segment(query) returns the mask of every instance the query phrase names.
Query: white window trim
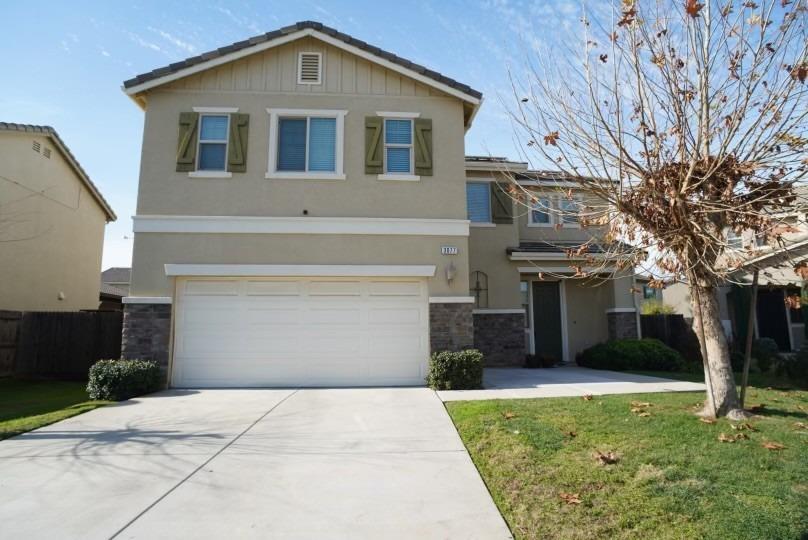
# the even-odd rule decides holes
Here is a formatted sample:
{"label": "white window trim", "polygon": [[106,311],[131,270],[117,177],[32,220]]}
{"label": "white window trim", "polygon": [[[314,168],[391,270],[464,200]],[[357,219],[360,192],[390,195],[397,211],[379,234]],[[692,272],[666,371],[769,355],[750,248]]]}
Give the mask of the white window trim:
{"label": "white window trim", "polygon": [[[322,85],[322,53],[314,51],[302,51],[298,54],[297,73],[297,83],[300,85]],[[316,82],[310,81],[302,81],[302,61],[303,55],[314,55],[318,57],[318,77]]]}
{"label": "white window trim", "polygon": [[[488,221],[484,222],[474,222],[469,219],[470,227],[496,227],[496,223],[493,223],[492,216],[492,203],[489,189]],[[489,186],[491,182],[487,181],[467,180],[466,185],[473,183],[485,184]],[[467,209],[467,217],[468,215],[468,207]],[[467,199],[467,192],[466,194],[466,201]]]}
{"label": "white window trim", "polygon": [[[227,170],[228,162],[230,125],[231,119],[229,113],[221,112],[200,112],[198,120],[197,132],[198,134],[197,141],[195,171],[189,172],[189,177],[220,178],[228,178],[233,176]],[[199,166],[199,162],[201,155],[201,148],[203,144],[220,144],[224,142],[225,147],[224,158],[224,168],[220,170],[200,170]],[[227,124],[225,132],[226,135],[224,140],[217,140],[203,141],[201,136],[202,130],[202,121],[205,116],[227,116]]]}
{"label": "white window trim", "polygon": [[[317,109],[292,109],[266,108],[270,118],[268,167],[265,177],[269,179],[345,180],[346,176],[344,172],[344,129],[345,117],[349,110]],[[336,118],[335,167],[335,171],[331,173],[322,171],[303,172],[287,171],[277,171],[278,144],[279,140],[278,130],[279,118],[288,116],[302,117]],[[307,142],[307,154],[308,152],[308,140]]]}
{"label": "white window trim", "polygon": [[200,171],[192,171],[188,173],[188,176],[192,178],[232,178],[232,173],[225,170],[224,171],[212,170],[204,170]]}
{"label": "white window trim", "polygon": [[[414,174],[414,144],[415,136],[413,119],[417,116],[400,116],[406,113],[393,113],[399,116],[389,117],[383,117],[382,130],[383,162],[384,172],[378,175],[376,179],[383,180],[401,180],[416,181],[420,180],[420,176]],[[388,145],[393,148],[410,148],[410,165],[408,173],[399,173],[387,171],[388,164],[387,153],[388,144],[386,141],[386,119],[396,120],[409,119],[411,128],[411,141],[410,145],[395,143]],[[410,114],[418,114],[416,113],[408,113]]]}
{"label": "white window trim", "polygon": [[549,204],[548,203],[547,211],[549,218],[548,223],[538,223],[533,221],[533,212],[534,208],[531,204],[528,214],[528,227],[535,228],[546,228],[555,226],[555,220],[553,212],[555,201],[554,197],[545,193],[535,192],[530,194],[538,199],[547,199]]}
{"label": "white window trim", "polygon": [[237,107],[193,107],[193,111],[198,113],[219,114],[226,114],[237,113],[240,109]]}
{"label": "white window trim", "polygon": [[377,175],[377,180],[388,181],[420,181],[421,179],[420,175],[404,174],[386,173]]}
{"label": "white window trim", "polygon": [[412,119],[420,117],[421,113],[417,112],[400,112],[380,111],[376,111],[376,115],[384,118],[397,119]]}

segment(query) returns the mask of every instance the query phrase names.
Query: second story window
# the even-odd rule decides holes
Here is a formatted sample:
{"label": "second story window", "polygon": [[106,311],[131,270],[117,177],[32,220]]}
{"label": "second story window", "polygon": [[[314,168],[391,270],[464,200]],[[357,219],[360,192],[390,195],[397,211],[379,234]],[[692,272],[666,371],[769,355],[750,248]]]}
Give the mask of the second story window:
{"label": "second story window", "polygon": [[333,179],[346,179],[343,170],[343,151],[344,117],[348,111],[322,110],[267,109],[270,115],[269,160],[267,178],[293,178],[326,180]]}
{"label": "second story window", "polygon": [[566,198],[562,198],[559,200],[560,222],[565,225],[575,225],[579,223],[578,215],[580,211],[580,202],[577,200],[571,200]]}
{"label": "second story window", "polygon": [[413,121],[410,119],[385,119],[384,124],[385,174],[412,174],[413,170]]}
{"label": "second story window", "polygon": [[225,171],[226,165],[227,150],[229,126],[229,115],[201,114],[200,119],[198,158],[197,170],[202,171]]}
{"label": "second story window", "polygon": [[466,184],[467,210],[468,219],[473,223],[491,223],[490,187],[488,182],[470,182]]}
{"label": "second story window", "polygon": [[542,196],[538,196],[531,209],[530,218],[530,224],[538,226],[551,226],[552,222],[550,213],[551,207],[551,202],[550,198]]}

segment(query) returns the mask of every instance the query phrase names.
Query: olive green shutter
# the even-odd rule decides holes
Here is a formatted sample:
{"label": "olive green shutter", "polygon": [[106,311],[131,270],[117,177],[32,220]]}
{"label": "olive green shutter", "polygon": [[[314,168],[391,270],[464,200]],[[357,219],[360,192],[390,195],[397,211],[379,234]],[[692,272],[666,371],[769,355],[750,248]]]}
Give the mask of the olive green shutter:
{"label": "olive green shutter", "polygon": [[230,123],[227,171],[232,172],[241,173],[246,172],[249,123],[249,114],[230,114]]}
{"label": "olive green shutter", "polygon": [[432,176],[433,172],[432,133],[432,120],[419,118],[414,121],[415,140],[414,148],[415,152],[414,156],[415,174],[422,176]]}
{"label": "olive green shutter", "polygon": [[367,116],[365,120],[365,174],[381,174],[383,171],[383,152],[382,129],[383,122],[382,118],[374,116]]}
{"label": "olive green shutter", "polygon": [[509,224],[513,223],[512,201],[510,195],[496,182],[490,182],[491,196],[491,208],[492,222],[496,224]]}
{"label": "olive green shutter", "polygon": [[194,171],[196,167],[197,131],[199,114],[195,112],[181,112],[179,118],[179,124],[178,143],[176,165],[176,171],[183,172]]}

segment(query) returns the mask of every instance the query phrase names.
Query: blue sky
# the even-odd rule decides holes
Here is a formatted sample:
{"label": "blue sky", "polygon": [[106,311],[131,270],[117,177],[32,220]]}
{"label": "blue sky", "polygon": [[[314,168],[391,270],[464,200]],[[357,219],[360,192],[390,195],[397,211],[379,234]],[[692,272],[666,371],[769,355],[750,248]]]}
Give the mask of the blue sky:
{"label": "blue sky", "polygon": [[316,20],[457,79],[485,93],[485,102],[466,138],[466,153],[516,156],[509,123],[500,101],[508,98],[508,66],[519,68],[535,50],[551,49],[577,28],[578,4],[570,0],[503,0],[416,2],[268,0],[257,2],[147,1],[131,2],[73,1],[5,2],[0,5],[0,19],[5,22],[0,38],[2,85],[0,93],[0,121],[51,125],[56,128],[118,214],[118,221],[107,226],[103,267],[129,265],[131,258],[131,218],[135,211],[144,113],[120,90],[122,81],[145,71],[302,20]]}

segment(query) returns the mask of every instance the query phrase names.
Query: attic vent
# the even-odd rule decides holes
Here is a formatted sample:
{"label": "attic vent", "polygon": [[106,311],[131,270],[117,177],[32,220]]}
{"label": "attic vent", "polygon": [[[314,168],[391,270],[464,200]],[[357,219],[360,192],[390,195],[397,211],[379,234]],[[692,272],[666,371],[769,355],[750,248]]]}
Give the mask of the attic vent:
{"label": "attic vent", "polygon": [[321,84],[321,53],[313,52],[303,52],[299,54],[298,84]]}
{"label": "attic vent", "polygon": [[51,150],[48,148],[44,148],[42,154],[43,152],[44,157],[49,159],[51,156]]}
{"label": "attic vent", "polygon": [[33,141],[32,145],[32,149],[36,152],[39,153],[41,149],[41,143],[37,141]]}

